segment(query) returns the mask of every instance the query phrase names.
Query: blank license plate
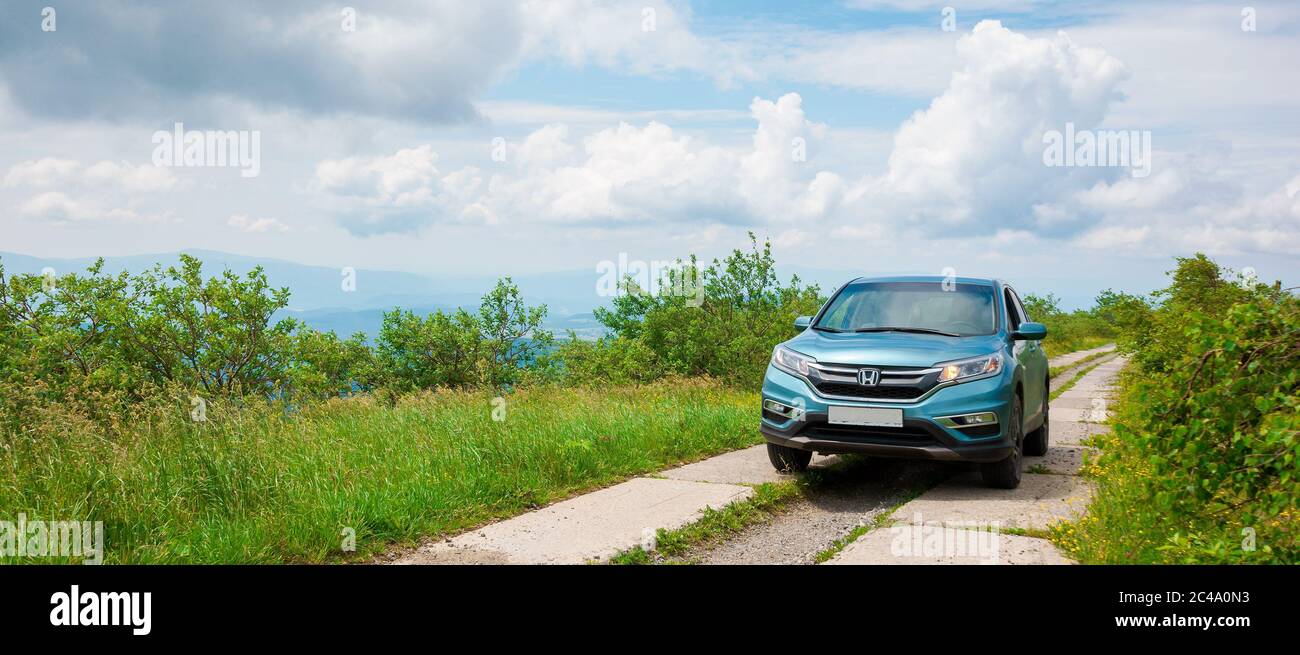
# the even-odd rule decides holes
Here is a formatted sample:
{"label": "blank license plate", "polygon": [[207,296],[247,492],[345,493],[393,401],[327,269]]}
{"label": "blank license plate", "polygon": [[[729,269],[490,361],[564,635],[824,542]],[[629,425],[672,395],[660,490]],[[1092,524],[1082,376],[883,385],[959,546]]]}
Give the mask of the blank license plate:
{"label": "blank license plate", "polygon": [[828,420],[829,424],[888,427],[903,427],[902,409],[871,408],[839,406],[832,406],[828,407]]}

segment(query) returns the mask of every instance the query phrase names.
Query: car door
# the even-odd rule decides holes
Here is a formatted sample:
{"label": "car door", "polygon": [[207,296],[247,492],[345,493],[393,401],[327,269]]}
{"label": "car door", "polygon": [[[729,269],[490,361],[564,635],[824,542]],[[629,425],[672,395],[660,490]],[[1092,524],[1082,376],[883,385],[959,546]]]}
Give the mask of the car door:
{"label": "car door", "polygon": [[[1048,401],[1047,375],[1048,367],[1046,355],[1040,341],[1026,340],[1017,342],[1012,350],[1025,369],[1025,400],[1028,413],[1027,419],[1031,418],[1035,420],[1043,411]],[[1018,295],[1012,287],[1007,287],[1006,292],[1009,318],[1012,330],[1018,328],[1020,323],[1032,320],[1026,313]]]}

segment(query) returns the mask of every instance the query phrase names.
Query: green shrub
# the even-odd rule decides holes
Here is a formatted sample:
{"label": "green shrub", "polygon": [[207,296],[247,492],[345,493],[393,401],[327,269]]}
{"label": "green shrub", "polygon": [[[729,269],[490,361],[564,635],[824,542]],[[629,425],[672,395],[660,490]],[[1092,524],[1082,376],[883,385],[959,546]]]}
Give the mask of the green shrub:
{"label": "green shrub", "polygon": [[563,364],[561,379],[566,383],[582,386],[598,384],[624,384],[645,383],[661,378],[664,374],[660,359],[642,340],[625,337],[608,337],[593,341],[584,341],[571,334],[570,339],[559,346],[556,356]]}
{"label": "green shrub", "polygon": [[1090,310],[1062,311],[1059,306],[1059,299],[1052,293],[1041,296],[1029,294],[1022,299],[1026,312],[1031,320],[1043,323],[1048,329],[1048,336],[1044,343],[1045,348],[1053,355],[1062,354],[1098,346],[1113,340],[1115,335],[1114,320],[1105,312],[1101,310],[1108,294],[1113,293],[1108,291],[1098,297],[1097,306]]}
{"label": "green shrub", "polygon": [[645,350],[654,354],[656,371],[687,376],[708,376],[758,388],[774,346],[794,335],[793,322],[797,316],[814,314],[824,301],[817,286],[803,286],[796,275],[784,286],[776,278],[770,242],[765,242],[761,250],[752,232],[750,253],[739,250],[701,270],[694,258],[680,270],[668,271],[665,287],[671,289],[702,289],[702,294],[670,293],[648,294],[629,282],[621,285],[622,293],[614,299],[612,309],[597,308],[596,316],[619,340],[638,341],[640,346],[622,346],[642,357]]}
{"label": "green shrub", "polygon": [[1100,482],[1099,495],[1067,545],[1089,561],[1296,562],[1299,557],[1295,511],[1300,497],[1300,301],[1278,287],[1240,285],[1224,279],[1224,271],[1203,255],[1180,260],[1171,286],[1156,293],[1153,305],[1127,302],[1121,311],[1121,347],[1134,355],[1112,436],[1103,439],[1104,453],[1091,469]]}

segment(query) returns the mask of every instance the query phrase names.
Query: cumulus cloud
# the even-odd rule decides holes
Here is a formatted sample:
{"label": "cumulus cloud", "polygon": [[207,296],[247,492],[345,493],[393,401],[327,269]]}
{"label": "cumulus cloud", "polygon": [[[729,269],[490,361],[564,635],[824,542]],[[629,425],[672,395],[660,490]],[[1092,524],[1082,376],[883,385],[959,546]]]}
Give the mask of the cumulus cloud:
{"label": "cumulus cloud", "polygon": [[169,169],[105,160],[86,167],[77,160],[49,157],[15,164],[4,175],[2,187],[40,192],[18,205],[19,215],[56,226],[93,221],[150,222],[165,220],[168,215],[142,212],[133,207],[136,196],[169,190],[178,183]]}
{"label": "cumulus cloud", "polygon": [[798,94],[788,94],[773,102],[756,97],[749,108],[757,126],[749,149],[733,149],[697,140],[655,120],[641,127],[624,123],[586,135],[578,144],[565,125],[542,126],[509,150],[513,164],[509,172],[486,173],[473,166],[442,174],[437,167],[438,154],[428,145],[402,150],[390,156],[326,160],[317,165],[313,186],[325,204],[340,213],[342,225],[356,234],[412,232],[437,221],[496,223],[506,217],[514,221],[560,224],[629,224],[660,221],[690,221],[730,223],[817,220],[831,213],[843,194],[844,184],[838,175],[812,167],[805,153],[824,137],[825,127],[806,120]]}
{"label": "cumulus cloud", "polygon": [[[580,152],[569,144],[565,131],[550,127],[537,131],[524,142],[516,176],[493,178],[491,203],[499,207],[497,214],[526,216],[549,222],[589,222],[692,221],[730,223],[817,219],[827,214],[843,189],[838,175],[811,167],[804,154],[822,138],[825,128],[806,120],[798,94],[788,94],[775,101],[755,98],[749,109],[757,124],[750,149],[734,149],[699,141],[655,120],[642,127],[625,124],[599,131],[585,138]],[[545,142],[545,159],[532,154]]]}
{"label": "cumulus cloud", "polygon": [[269,231],[284,232],[290,231],[289,226],[277,219],[268,217],[260,218],[251,218],[244,214],[231,215],[227,222],[227,225],[241,231],[252,233],[264,233]]}
{"label": "cumulus cloud", "polygon": [[1112,102],[1120,98],[1118,86],[1128,75],[1124,64],[1100,50],[1077,45],[1061,32],[1053,38],[1033,38],[1007,30],[998,21],[982,21],[955,45],[961,65],[945,91],[901,126],[895,137],[886,174],[863,182],[862,197],[867,204],[887,211],[890,216],[934,232],[958,233],[979,231],[991,220],[1005,227],[1066,229],[1071,225],[1036,225],[1035,208],[1083,186],[1090,186],[1102,175],[1119,173],[1092,168],[1047,167],[1043,164],[1044,134],[1050,130],[1062,130],[1070,122],[1085,130],[1100,124]]}
{"label": "cumulus cloud", "polygon": [[73,198],[61,192],[51,191],[36,195],[19,205],[19,214],[27,218],[57,226],[87,222],[126,222],[130,223],[149,222],[157,222],[165,220],[166,216],[143,214],[134,209],[123,207],[104,207],[92,201]]}
{"label": "cumulus cloud", "polygon": [[817,153],[836,145],[826,126],[808,120],[799,94],[754,99],[748,108],[755,127],[747,147],[715,143],[656,120],[637,125],[625,123],[580,134],[564,123],[547,124],[507,147],[507,161],[486,171],[470,166],[440,172],[438,154],[428,144],[377,157],[327,160],[318,165],[313,187],[354,234],[411,233],[437,222],[583,225],[602,228],[676,223],[773,226],[787,248],[804,242],[808,224],[822,226],[839,237],[872,241],[904,234],[929,238],[996,234],[994,245],[1040,238],[1069,240],[1081,249],[1147,252],[1174,248],[1287,251],[1296,249],[1295,184],[1253,199],[1217,172],[1224,164],[1158,151],[1145,153],[1153,162],[1152,175],[1138,178],[1124,168],[1044,165],[1045,134],[1072,125],[1079,130],[1102,130],[1130,72],[1121,61],[1100,49],[1077,43],[1063,32],[1041,38],[1013,32],[995,21],[982,21],[952,47],[959,64],[945,89],[898,128],[883,171],[850,181],[842,171],[819,165]]}
{"label": "cumulus cloud", "polygon": [[10,187],[48,188],[58,186],[95,186],[112,188],[131,193],[145,193],[169,190],[176,185],[176,178],[170,170],[149,165],[134,165],[124,161],[117,162],[105,160],[86,167],[76,160],[48,157],[43,159],[21,162],[13,165],[5,175],[3,186]]}
{"label": "cumulus cloud", "polygon": [[47,188],[55,185],[67,179],[80,168],[80,163],[74,160],[47,157],[39,160],[27,161],[16,164],[6,173],[3,183],[4,187],[20,187]]}
{"label": "cumulus cloud", "polygon": [[146,193],[169,190],[176,185],[176,179],[170,169],[147,165],[133,165],[125,161],[115,162],[106,160],[97,163],[85,169],[84,176],[87,181],[98,183],[112,183],[120,185],[122,189],[128,192]]}
{"label": "cumulus cloud", "polygon": [[388,233],[413,233],[435,221],[456,221],[492,223],[494,219],[475,201],[484,185],[482,177],[472,166],[442,176],[437,166],[438,155],[429,144],[399,150],[392,155],[324,160],[317,165],[311,187],[323,207],[336,214],[342,226],[354,235],[365,236]]}

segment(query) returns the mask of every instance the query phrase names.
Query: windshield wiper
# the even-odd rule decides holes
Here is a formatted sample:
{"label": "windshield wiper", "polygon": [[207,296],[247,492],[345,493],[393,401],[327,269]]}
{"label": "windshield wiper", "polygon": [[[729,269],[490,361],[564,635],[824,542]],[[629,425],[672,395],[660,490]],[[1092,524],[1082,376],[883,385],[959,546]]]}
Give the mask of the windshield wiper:
{"label": "windshield wiper", "polygon": [[815,325],[811,326],[813,330],[829,332],[838,333],[846,332],[844,330]]}
{"label": "windshield wiper", "polygon": [[933,329],[928,328],[910,327],[868,327],[854,330],[855,333],[880,332],[904,332],[913,333],[934,334],[953,337],[960,337],[960,334]]}

